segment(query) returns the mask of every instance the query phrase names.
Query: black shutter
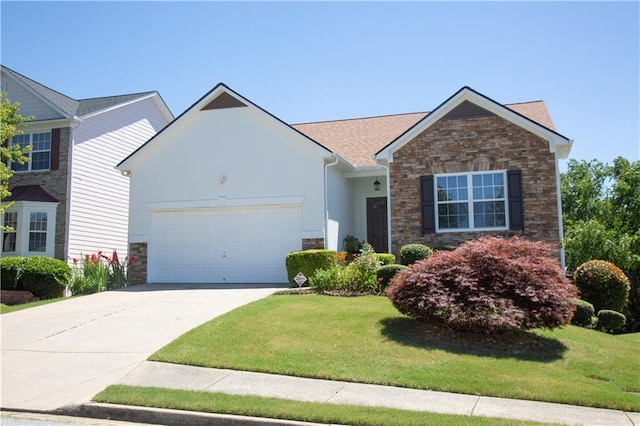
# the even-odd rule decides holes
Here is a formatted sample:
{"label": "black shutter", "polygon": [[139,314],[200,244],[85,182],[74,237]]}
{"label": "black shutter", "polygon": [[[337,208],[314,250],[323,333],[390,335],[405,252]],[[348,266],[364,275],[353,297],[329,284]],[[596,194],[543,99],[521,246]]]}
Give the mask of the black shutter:
{"label": "black shutter", "polygon": [[507,184],[509,212],[509,218],[510,230],[524,230],[524,213],[522,185],[522,177],[521,170],[509,170],[507,173]]}
{"label": "black shutter", "polygon": [[434,175],[420,176],[421,194],[421,203],[422,225],[422,234],[435,233],[435,218],[434,205],[435,201],[434,194]]}
{"label": "black shutter", "polygon": [[59,162],[60,140],[60,128],[55,128],[57,129],[52,129],[51,134],[51,145],[50,170],[59,170]]}

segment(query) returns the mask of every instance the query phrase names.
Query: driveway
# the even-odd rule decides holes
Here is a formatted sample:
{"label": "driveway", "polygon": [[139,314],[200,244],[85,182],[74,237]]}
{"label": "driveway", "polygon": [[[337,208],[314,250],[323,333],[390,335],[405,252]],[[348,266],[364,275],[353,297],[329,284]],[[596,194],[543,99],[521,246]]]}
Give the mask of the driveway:
{"label": "driveway", "polygon": [[76,298],[0,316],[2,365],[0,407],[5,410],[51,410],[68,405],[85,403],[109,385],[117,382],[154,352],[189,330],[208,320],[245,304],[265,297],[278,289],[279,285],[266,286],[168,285],[143,285]]}

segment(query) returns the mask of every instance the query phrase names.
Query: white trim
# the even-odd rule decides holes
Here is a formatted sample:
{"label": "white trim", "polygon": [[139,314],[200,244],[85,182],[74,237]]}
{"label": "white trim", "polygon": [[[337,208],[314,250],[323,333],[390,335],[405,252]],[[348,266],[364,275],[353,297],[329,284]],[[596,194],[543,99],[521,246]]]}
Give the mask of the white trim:
{"label": "white trim", "polygon": [[565,253],[563,242],[564,235],[563,224],[563,215],[561,193],[560,180],[559,165],[559,161],[556,157],[555,164],[555,170],[556,186],[557,196],[556,196],[558,216],[559,235],[560,247],[560,260],[561,268],[564,269],[566,268],[566,264]]}
{"label": "white trim", "polygon": [[233,198],[221,197],[213,199],[197,200],[172,201],[150,202],[147,203],[147,210],[154,212],[160,211],[183,210],[223,207],[244,207],[267,206],[285,206],[302,205],[305,197],[303,196],[284,196],[282,197],[265,197],[243,198]]}
{"label": "white trim", "polygon": [[[509,214],[507,170],[491,170],[489,171],[483,171],[463,172],[436,174],[433,175],[434,195],[434,206],[435,228],[435,233],[470,232],[499,231],[509,230]],[[503,176],[504,187],[505,227],[474,227],[474,217],[473,204],[475,201],[479,202],[492,201],[501,201],[498,199],[490,200],[474,200],[473,195],[473,186],[472,175],[496,174],[500,172]],[[446,176],[466,176],[467,180],[467,191],[468,199],[456,202],[461,204],[466,203],[469,207],[468,214],[469,228],[450,228],[440,229],[438,215],[438,193],[437,178]]]}
{"label": "white trim", "polygon": [[431,113],[391,144],[379,152],[375,157],[378,158],[387,158],[389,162],[393,162],[393,154],[416,137],[438,121],[464,101],[468,101],[524,129],[549,142],[549,149],[551,153],[555,153],[557,157],[562,159],[567,157],[571,147],[572,141],[512,111],[506,107],[495,102],[465,87],[450,99]]}
{"label": "white trim", "polygon": [[[159,98],[159,94],[157,92],[153,92],[130,100],[126,102],[120,103],[98,110],[79,116],[83,119],[94,117],[101,114],[145,100],[152,98]],[[165,116],[165,118],[169,121],[173,120],[173,116],[168,109],[168,107],[159,99],[153,99],[157,106],[160,106],[161,113]]]}

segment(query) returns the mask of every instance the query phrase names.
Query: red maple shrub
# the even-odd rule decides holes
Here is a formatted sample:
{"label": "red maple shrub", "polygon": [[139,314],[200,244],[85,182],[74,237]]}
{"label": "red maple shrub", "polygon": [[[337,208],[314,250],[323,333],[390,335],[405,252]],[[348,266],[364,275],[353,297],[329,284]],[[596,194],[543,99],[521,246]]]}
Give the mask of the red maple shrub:
{"label": "red maple shrub", "polygon": [[570,323],[576,306],[571,301],[579,295],[577,289],[565,275],[553,253],[554,245],[543,242],[533,242],[517,237],[507,239],[492,237],[484,237],[461,244],[455,251],[438,251],[428,258],[397,274],[385,292],[395,306],[401,313],[414,318],[443,323],[454,329],[480,332],[490,334],[516,329],[524,330],[538,327],[553,328]]}

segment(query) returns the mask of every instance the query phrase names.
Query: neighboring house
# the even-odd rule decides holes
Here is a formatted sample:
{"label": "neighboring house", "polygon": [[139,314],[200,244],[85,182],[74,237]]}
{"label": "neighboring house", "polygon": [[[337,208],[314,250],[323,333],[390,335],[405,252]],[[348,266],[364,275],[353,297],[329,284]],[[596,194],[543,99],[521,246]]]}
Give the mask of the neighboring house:
{"label": "neighboring house", "polygon": [[77,100],[57,92],[2,65],[0,80],[3,92],[7,93],[9,100],[20,104],[19,114],[34,117],[23,126],[23,134],[15,136],[4,143],[34,146],[29,155],[31,161],[23,165],[15,163],[11,165],[15,173],[9,182],[10,199],[15,204],[4,212],[3,223],[14,228],[14,232],[7,232],[2,234],[2,256],[47,256],[69,261],[74,258],[101,250],[108,256],[114,249],[123,254],[127,253],[129,179],[114,168],[117,164],[171,121],[173,116],[157,92],[150,92]]}
{"label": "neighboring house", "polygon": [[131,191],[129,233],[130,251],[140,259],[132,269],[134,282],[286,283],[284,257],[290,251],[313,248],[342,249],[343,238],[349,234],[372,243],[377,252],[397,252],[406,243],[423,243],[433,247],[454,245],[485,234],[516,235],[558,243],[562,233],[557,161],[567,157],[572,141],[556,132],[543,101],[502,105],[465,86],[430,113],[418,113],[294,125],[290,126],[221,83],[117,166],[131,178]]}

